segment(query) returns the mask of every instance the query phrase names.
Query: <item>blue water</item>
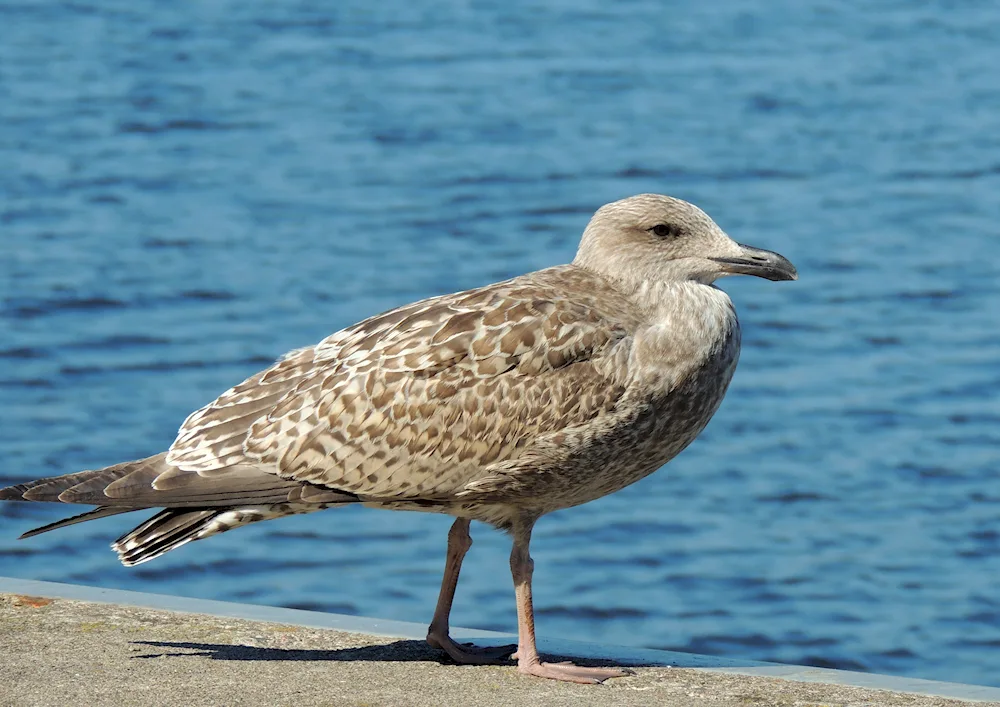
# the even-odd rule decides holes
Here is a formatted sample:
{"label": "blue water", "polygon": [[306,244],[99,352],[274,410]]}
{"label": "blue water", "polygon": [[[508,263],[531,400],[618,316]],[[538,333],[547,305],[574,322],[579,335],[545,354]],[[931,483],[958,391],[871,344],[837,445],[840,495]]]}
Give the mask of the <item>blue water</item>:
{"label": "blue water", "polygon": [[[5,4],[0,84],[0,484],[99,466],[164,450],[186,414],[289,350],[388,307],[570,260],[588,215],[604,202],[647,190],[672,194],[701,204],[735,239],[786,254],[801,270],[799,283],[725,280],[744,321],[744,352],[727,400],[702,437],[666,469],[609,498],[542,519],[533,542],[539,632],[557,636],[1000,685],[1000,4],[984,2],[745,2],[681,3],[560,0],[544,3],[103,2]],[[351,509],[262,524],[191,546],[130,571],[105,546],[139,516],[108,519],[18,543],[17,534],[66,513],[57,506],[10,503],[0,508],[0,574],[411,620],[428,620],[438,588],[448,518]],[[479,525],[460,585],[453,619],[457,625],[514,630],[507,538]]]}

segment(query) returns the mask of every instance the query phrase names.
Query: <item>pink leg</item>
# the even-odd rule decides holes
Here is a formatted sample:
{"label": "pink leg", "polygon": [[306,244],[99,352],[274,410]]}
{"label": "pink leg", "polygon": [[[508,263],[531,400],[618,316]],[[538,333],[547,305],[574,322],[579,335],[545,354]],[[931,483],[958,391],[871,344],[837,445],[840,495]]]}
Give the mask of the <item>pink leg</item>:
{"label": "pink leg", "polygon": [[518,619],[519,646],[516,654],[519,672],[541,677],[585,684],[598,684],[609,678],[626,676],[627,672],[616,668],[582,667],[568,663],[542,663],[537,651],[535,638],[531,584],[534,563],[529,554],[530,535],[535,518],[515,525],[513,531],[513,546],[510,562],[515,589]]}
{"label": "pink leg", "polygon": [[448,535],[446,562],[437,604],[426,638],[428,644],[435,648],[440,648],[446,651],[450,657],[462,664],[490,664],[506,662],[517,647],[512,645],[482,648],[470,644],[460,645],[449,637],[449,617],[459,577],[462,562],[473,541],[469,533],[470,520],[458,517],[451,528]]}

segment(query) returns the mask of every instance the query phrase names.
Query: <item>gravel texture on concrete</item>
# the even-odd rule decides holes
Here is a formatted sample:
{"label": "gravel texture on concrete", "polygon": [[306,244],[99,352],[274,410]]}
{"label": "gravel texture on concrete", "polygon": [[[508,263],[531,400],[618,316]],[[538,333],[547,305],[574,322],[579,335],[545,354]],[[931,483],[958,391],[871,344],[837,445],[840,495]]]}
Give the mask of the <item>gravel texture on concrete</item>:
{"label": "gravel texture on concrete", "polygon": [[371,705],[711,705],[719,707],[758,705],[864,705],[921,707],[1000,703],[968,702],[902,693],[681,668],[634,667],[634,675],[591,687],[520,676],[513,666],[468,667],[453,664],[421,641],[401,640],[361,634],[116,605],[4,594],[0,596],[0,705],[186,705]]}

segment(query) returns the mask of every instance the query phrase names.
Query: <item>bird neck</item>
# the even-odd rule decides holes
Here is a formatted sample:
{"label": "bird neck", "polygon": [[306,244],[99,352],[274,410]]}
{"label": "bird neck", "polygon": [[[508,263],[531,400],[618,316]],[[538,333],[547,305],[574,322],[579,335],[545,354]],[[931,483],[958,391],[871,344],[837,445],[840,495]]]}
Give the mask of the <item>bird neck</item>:
{"label": "bird neck", "polygon": [[717,320],[726,320],[735,315],[733,304],[726,293],[713,285],[691,280],[668,281],[652,279],[645,279],[626,283],[618,283],[618,289],[630,299],[649,321],[654,322],[679,316],[683,316],[697,320],[705,318]]}
{"label": "bird neck", "polygon": [[680,282],[653,282],[638,288],[632,295],[633,302],[643,311],[647,324],[637,332],[632,355],[636,363],[635,369],[642,371],[666,390],[675,389],[680,383],[702,367],[706,361],[731,344],[738,353],[739,343],[739,326],[734,307],[727,294],[714,286],[688,280]]}

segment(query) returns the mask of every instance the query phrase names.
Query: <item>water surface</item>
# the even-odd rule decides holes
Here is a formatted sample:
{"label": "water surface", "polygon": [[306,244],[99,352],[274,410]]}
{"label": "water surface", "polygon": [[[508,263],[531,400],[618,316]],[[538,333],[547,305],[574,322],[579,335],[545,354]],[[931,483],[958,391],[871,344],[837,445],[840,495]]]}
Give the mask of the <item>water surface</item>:
{"label": "water surface", "polygon": [[[726,402],[701,438],[666,469],[614,496],[542,519],[533,542],[539,632],[546,635],[1000,685],[1000,199],[1000,10],[994,2],[740,3],[575,2],[403,4],[60,2],[8,3],[0,75],[0,484],[101,466],[162,451],[187,413],[282,354],[382,309],[570,260],[588,216],[604,202],[647,190],[696,201],[738,240],[784,253],[800,267],[800,282],[726,281],[745,325],[743,358]],[[119,566],[105,544],[129,527],[130,516],[109,519],[17,543],[17,534],[63,514],[56,506],[5,504],[0,509],[0,564],[5,575],[412,620],[429,619],[440,577],[448,518],[350,509],[257,525],[192,546],[130,571]],[[459,590],[453,621],[460,625],[513,631],[515,619],[505,537],[479,526]]]}

